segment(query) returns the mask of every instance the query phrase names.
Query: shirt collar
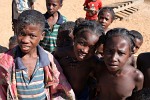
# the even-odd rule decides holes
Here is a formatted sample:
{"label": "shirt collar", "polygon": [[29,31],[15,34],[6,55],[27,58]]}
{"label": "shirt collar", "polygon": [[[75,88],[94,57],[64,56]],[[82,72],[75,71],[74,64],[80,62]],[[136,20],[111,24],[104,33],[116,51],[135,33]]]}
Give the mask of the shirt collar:
{"label": "shirt collar", "polygon": [[[57,24],[61,25],[63,22],[63,16],[59,13],[61,12],[57,11],[58,13],[58,19],[56,23]],[[49,17],[49,15],[47,11],[44,15],[46,19],[46,21]]]}
{"label": "shirt collar", "polygon": [[[39,67],[42,67],[50,65],[50,61],[48,57],[48,54],[43,50],[45,49],[41,48],[38,44],[37,49],[37,50],[39,58]],[[16,69],[26,69],[26,68],[23,63],[21,59],[21,51],[18,45],[16,48],[17,49],[16,52],[15,61]]]}

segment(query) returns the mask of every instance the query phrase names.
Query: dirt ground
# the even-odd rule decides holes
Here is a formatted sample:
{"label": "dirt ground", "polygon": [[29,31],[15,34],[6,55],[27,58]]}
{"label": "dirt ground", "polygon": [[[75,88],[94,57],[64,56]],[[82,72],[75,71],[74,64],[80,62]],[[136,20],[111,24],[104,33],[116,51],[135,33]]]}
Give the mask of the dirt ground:
{"label": "dirt ground", "polygon": [[[118,27],[122,27],[126,28],[130,30],[138,30],[142,34],[144,38],[144,42],[142,46],[138,52],[137,54],[144,52],[148,52],[150,48],[150,10],[149,12],[150,6],[150,0],[149,1],[145,1],[145,2],[139,5],[139,11],[131,15],[127,20],[119,21],[115,21],[111,24],[110,28]],[[1,11],[0,12],[0,31],[1,35],[0,36],[0,45],[4,47],[8,47],[8,41],[9,39],[13,34],[11,23],[11,16],[12,12],[11,6],[12,0],[1,0],[0,7]],[[64,0],[63,5],[63,6],[60,10],[61,13],[65,16],[66,16],[69,21],[74,21],[79,17],[85,17],[85,11],[83,10],[83,6],[84,0]],[[35,9],[41,11],[42,13],[46,12],[45,1],[46,0],[36,0],[35,5]],[[121,2],[125,0],[102,0],[103,4],[103,6],[118,2]]]}

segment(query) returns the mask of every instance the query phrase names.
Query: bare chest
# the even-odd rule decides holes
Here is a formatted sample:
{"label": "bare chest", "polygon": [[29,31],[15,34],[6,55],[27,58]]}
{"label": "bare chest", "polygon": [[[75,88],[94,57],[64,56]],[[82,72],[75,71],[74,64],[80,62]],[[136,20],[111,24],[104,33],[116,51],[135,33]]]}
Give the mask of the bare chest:
{"label": "bare chest", "polygon": [[35,69],[37,63],[37,59],[29,59],[27,60],[22,60],[24,65],[27,69],[28,79],[29,77],[29,80],[32,75]]}
{"label": "bare chest", "polygon": [[135,87],[135,84],[132,78],[129,78],[131,77],[127,75],[119,76],[120,77],[111,76],[107,74],[99,78],[99,87],[103,96],[104,94],[106,97],[117,98],[125,98],[131,96],[132,92]]}

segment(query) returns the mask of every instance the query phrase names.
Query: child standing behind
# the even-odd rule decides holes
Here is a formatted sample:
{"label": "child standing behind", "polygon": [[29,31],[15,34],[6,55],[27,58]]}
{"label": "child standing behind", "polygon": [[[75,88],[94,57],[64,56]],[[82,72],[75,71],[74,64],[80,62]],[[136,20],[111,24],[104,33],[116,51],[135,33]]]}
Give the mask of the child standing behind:
{"label": "child standing behind", "polygon": [[101,0],[85,0],[85,2],[83,6],[84,6],[84,10],[86,11],[86,15],[85,19],[90,20],[97,20],[98,19],[97,15],[99,10],[102,8],[102,4]]}
{"label": "child standing behind", "polygon": [[88,100],[90,93],[90,86],[88,83],[88,79],[90,74],[96,65],[96,57],[94,56],[95,50],[97,46],[97,42],[99,41],[99,37],[103,34],[103,31],[102,26],[94,21],[84,21],[76,26],[75,26],[73,34],[74,34],[74,44],[72,47],[68,47],[57,50],[54,54],[57,59],[62,67],[65,75],[70,83],[76,95],[77,100]]}
{"label": "child standing behind", "polygon": [[113,29],[107,32],[104,44],[104,62],[102,59],[101,63],[97,69],[98,70],[99,70],[97,74],[98,83],[97,86],[97,100],[124,100],[128,97],[132,95],[133,90],[137,91],[142,89],[143,85],[144,77],[141,71],[126,63],[132,54],[132,48],[133,44],[131,38],[130,39],[130,34],[128,30],[121,28],[115,28],[117,29]]}
{"label": "child standing behind", "polygon": [[62,7],[63,0],[46,0],[46,3],[47,11],[44,15],[46,19],[45,33],[45,37],[44,37],[43,41],[40,42],[40,45],[46,50],[50,52],[53,52],[56,46],[57,46],[56,43],[58,32],[59,27],[62,23],[66,22],[66,18],[62,15],[60,13],[58,10]]}
{"label": "child standing behind", "polygon": [[75,98],[73,91],[70,86],[63,74],[61,68],[58,63],[53,56],[53,55],[46,51],[38,45],[41,39],[42,41],[44,34],[45,21],[44,23],[45,18],[44,17],[40,12],[33,10],[27,10],[20,14],[18,18],[17,37],[18,42],[18,46],[3,54],[2,55],[0,61],[0,99],[4,100],[8,99],[9,100],[32,100],[30,99],[37,100],[50,100],[53,98],[62,98],[74,100]]}

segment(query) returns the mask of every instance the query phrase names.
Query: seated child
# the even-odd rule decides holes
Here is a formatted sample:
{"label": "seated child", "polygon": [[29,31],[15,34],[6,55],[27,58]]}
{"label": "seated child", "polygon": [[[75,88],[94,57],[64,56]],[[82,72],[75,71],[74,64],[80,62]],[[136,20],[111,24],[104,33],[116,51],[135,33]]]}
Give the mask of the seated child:
{"label": "seated child", "polygon": [[[110,7],[102,7],[99,12],[98,15],[98,22],[101,23],[103,28],[104,28],[105,33],[105,35],[107,31],[111,29],[108,28],[110,24],[114,21],[115,17],[115,14],[112,8]],[[99,47],[97,49],[96,54],[100,59],[103,55],[103,43],[100,43]]]}
{"label": "seated child", "polygon": [[85,19],[90,20],[95,20],[96,21],[98,19],[97,14],[98,16],[98,11],[101,9],[102,5],[102,1],[100,0],[85,0],[85,3],[83,4],[84,8],[85,12],[86,10],[86,15]]}
{"label": "seated child", "polygon": [[67,22],[66,22],[60,25],[59,29],[58,30],[57,40],[56,43],[57,47],[64,47],[69,46],[73,46],[73,39],[74,35],[73,37],[73,32],[75,24],[75,22],[69,21]]}
{"label": "seated child", "polygon": [[39,11],[31,10],[27,10],[20,14],[18,18],[17,37],[18,42],[18,46],[12,49],[7,52],[2,54],[0,61],[0,92],[0,97],[2,100],[6,100],[6,98],[9,100],[32,100],[30,99],[37,100],[48,100],[62,98],[68,99],[75,100],[75,98],[73,90],[72,90],[70,85],[66,79],[62,72],[62,70],[58,63],[53,56],[53,55],[47,52],[42,48],[38,45],[41,39],[42,40],[44,36],[45,19],[43,15]]}
{"label": "seated child", "polygon": [[12,49],[18,45],[17,40],[17,36],[15,35],[13,36],[11,36],[9,40],[9,49]]}
{"label": "seated child", "polygon": [[96,76],[98,81],[97,86],[97,95],[96,100],[124,100],[128,97],[132,95],[133,90],[137,91],[142,89],[143,83],[144,78],[142,72],[128,64],[126,64],[128,60],[132,54],[132,49],[133,43],[130,37],[131,35],[127,29],[121,28],[116,28],[107,32],[105,39],[104,46],[104,53],[103,60],[100,61],[101,63],[97,69],[96,68],[97,73]]}
{"label": "seated child", "polygon": [[54,57],[55,56],[56,56],[58,61],[62,67],[65,74],[73,89],[75,93],[76,97],[77,100],[87,100],[90,94],[90,87],[88,84],[88,80],[89,76],[93,69],[96,65],[96,61],[97,61],[96,57],[94,56],[95,50],[97,46],[97,42],[99,41],[99,37],[103,34],[103,31],[102,26],[94,21],[83,21],[82,23],[76,26],[75,27],[73,32],[74,36],[74,45],[71,47],[62,48],[61,51],[59,48],[59,51],[55,51]]}

